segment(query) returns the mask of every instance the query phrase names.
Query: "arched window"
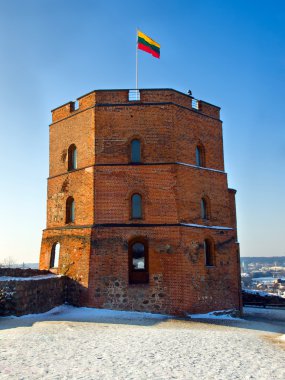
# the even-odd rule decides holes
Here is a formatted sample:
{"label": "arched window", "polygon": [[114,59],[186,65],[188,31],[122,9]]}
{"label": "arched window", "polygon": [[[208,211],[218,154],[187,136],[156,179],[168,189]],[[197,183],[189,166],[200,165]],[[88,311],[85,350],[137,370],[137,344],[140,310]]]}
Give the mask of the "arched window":
{"label": "arched window", "polygon": [[131,162],[134,163],[140,163],[141,161],[141,144],[140,140],[136,139],[135,139],[131,141]]}
{"label": "arched window", "polygon": [[68,151],[68,171],[69,171],[73,170],[77,168],[77,149],[75,145],[73,144],[69,146]]}
{"label": "arched window", "polygon": [[204,246],[205,260],[205,265],[208,266],[214,266],[214,254],[213,243],[208,239],[207,238],[204,242]]}
{"label": "arched window", "polygon": [[208,219],[208,203],[205,198],[202,198],[201,201],[201,218],[204,219]]}
{"label": "arched window", "polygon": [[201,167],[205,166],[205,155],[204,148],[200,145],[201,146],[196,146],[196,152],[195,150],[196,158],[196,165]]}
{"label": "arched window", "polygon": [[142,198],[140,194],[133,194],[131,198],[131,218],[134,219],[138,219],[142,218]]}
{"label": "arched window", "polygon": [[129,244],[129,283],[146,283],[149,281],[148,264],[148,248],[147,241],[141,238],[137,238],[132,240]]}
{"label": "arched window", "polygon": [[75,203],[73,197],[68,197],[66,203],[66,223],[69,223],[74,222],[75,218]]}
{"label": "arched window", "polygon": [[61,243],[57,242],[53,244],[51,252],[50,264],[50,268],[58,268],[59,258],[60,248],[60,244]]}

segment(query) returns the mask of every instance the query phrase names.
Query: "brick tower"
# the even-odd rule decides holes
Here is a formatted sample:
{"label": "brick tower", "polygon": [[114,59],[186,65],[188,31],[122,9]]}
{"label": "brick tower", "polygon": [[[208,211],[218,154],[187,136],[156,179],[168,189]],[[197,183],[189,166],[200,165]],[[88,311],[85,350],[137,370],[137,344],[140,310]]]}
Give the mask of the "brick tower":
{"label": "brick tower", "polygon": [[172,89],[139,90],[140,100],[132,100],[130,90],[97,90],[78,98],[78,107],[70,102],[53,110],[50,128],[50,165],[48,183],[47,216],[47,227],[43,232],[40,260],[40,267],[68,276],[68,298],[73,304],[104,308],[161,312],[176,314],[191,313],[232,308],[241,309],[240,296],[240,284],[239,247],[237,240],[235,201],[235,190],[228,188],[223,155],[222,124],[220,117],[220,108]]}

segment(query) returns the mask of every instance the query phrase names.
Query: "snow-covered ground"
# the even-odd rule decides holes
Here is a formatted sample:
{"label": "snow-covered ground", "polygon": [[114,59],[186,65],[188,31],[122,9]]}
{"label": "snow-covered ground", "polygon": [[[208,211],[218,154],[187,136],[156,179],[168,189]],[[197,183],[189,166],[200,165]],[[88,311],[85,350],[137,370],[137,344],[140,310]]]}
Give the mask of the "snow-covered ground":
{"label": "snow-covered ground", "polygon": [[233,310],[222,310],[218,311],[213,311],[208,313],[202,314],[189,314],[188,317],[193,320],[200,320],[204,319],[209,320],[211,319],[216,320],[229,320],[235,322],[240,321],[240,322],[244,321],[245,323],[245,319],[239,318],[233,315]]}
{"label": "snow-covered ground", "polygon": [[0,277],[0,281],[28,281],[32,280],[34,281],[39,280],[43,280],[51,278],[60,277],[61,277],[61,275],[49,274],[44,274],[46,275],[41,275],[26,277],[18,277],[6,276],[2,276]]}
{"label": "snow-covered ground", "polygon": [[285,379],[285,311],[245,308],[246,320],[209,319],[199,320],[180,320],[161,315],[80,308],[61,306],[45,314],[24,316],[19,318],[13,317],[0,318],[0,380],[9,379],[94,379],[137,380],[150,379],[154,380],[175,379],[223,380],[250,379],[266,380]]}
{"label": "snow-covered ground", "polygon": [[273,296],[277,296],[283,298],[285,298],[285,292],[284,294],[280,292],[278,293],[274,293],[260,290],[248,289],[243,289],[244,292],[252,294],[256,294],[262,296],[262,297]]}

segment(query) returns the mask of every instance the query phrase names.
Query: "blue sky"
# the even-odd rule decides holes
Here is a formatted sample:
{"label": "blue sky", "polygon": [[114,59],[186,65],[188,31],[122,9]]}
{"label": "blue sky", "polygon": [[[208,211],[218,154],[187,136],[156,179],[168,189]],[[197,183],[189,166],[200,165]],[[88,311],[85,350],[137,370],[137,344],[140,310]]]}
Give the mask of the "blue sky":
{"label": "blue sky", "polygon": [[110,88],[135,88],[136,26],[161,44],[161,60],[156,59],[143,52],[139,52],[139,87],[146,88],[165,87],[185,91],[191,89],[195,97],[220,106],[223,123],[225,162],[229,186],[237,189],[238,232],[242,256],[285,255],[283,240],[285,205],[284,199],[285,135],[284,129],[285,73],[285,1],[225,0],[150,1],[52,0],[0,0],[0,115],[1,143],[0,158],[1,180],[0,261],[9,255],[19,262],[38,262],[42,230],[45,226],[46,202],[46,179],[48,175],[48,126],[51,121],[50,110],[95,89]]}

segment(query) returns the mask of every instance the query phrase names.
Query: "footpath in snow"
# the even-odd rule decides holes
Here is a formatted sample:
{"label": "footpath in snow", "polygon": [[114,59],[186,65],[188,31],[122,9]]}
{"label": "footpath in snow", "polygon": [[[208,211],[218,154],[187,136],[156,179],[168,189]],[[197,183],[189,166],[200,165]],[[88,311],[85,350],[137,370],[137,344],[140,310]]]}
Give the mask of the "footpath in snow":
{"label": "footpath in snow", "polygon": [[236,379],[285,380],[285,311],[245,308],[245,320],[218,318],[208,314],[203,321],[201,315],[191,316],[190,320],[182,320],[163,315],[82,308],[76,308],[66,305],[53,309],[47,313],[20,317],[0,317],[0,379],[92,379],[139,380],[150,379],[161,380],[168,379],[231,380]]}

